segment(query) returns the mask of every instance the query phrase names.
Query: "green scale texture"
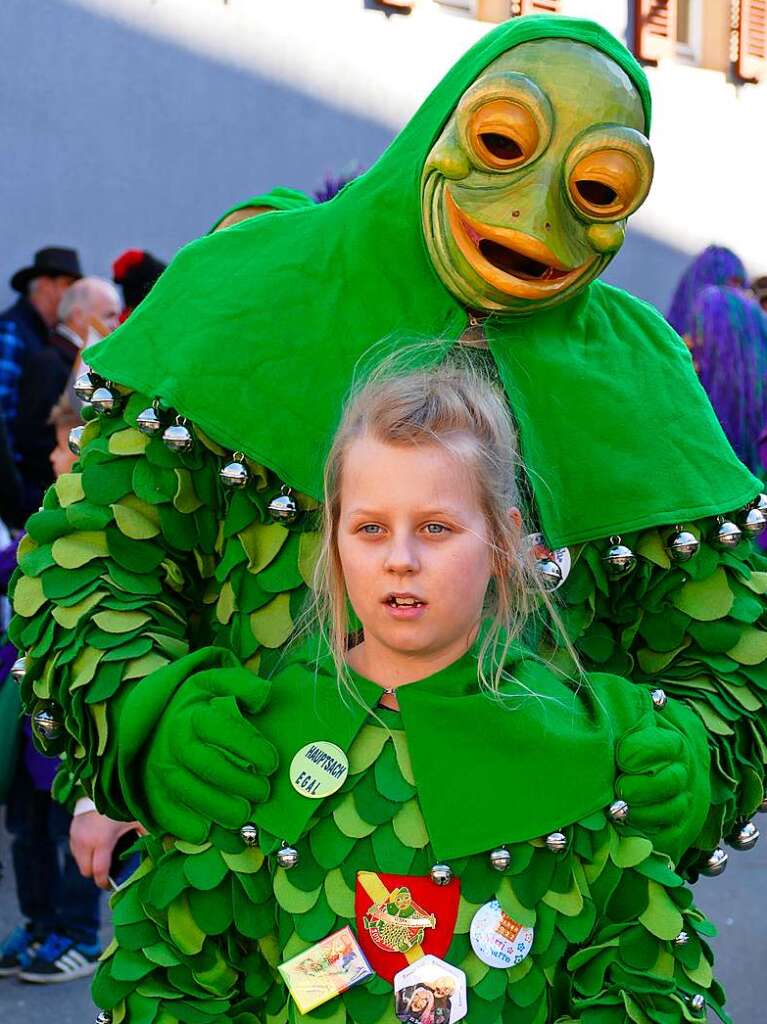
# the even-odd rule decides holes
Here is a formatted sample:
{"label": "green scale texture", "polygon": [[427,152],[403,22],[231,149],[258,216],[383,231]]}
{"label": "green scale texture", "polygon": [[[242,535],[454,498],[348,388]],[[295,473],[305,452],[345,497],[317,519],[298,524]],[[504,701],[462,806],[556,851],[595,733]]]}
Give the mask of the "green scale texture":
{"label": "green scale texture", "polygon": [[[244,491],[226,491],[217,475],[230,454],[195,430],[196,444],[191,453],[175,453],[136,430],[136,418],[152,397],[127,393],[121,416],[91,418],[84,436],[82,460],[45,497],[43,511],[31,517],[14,586],[13,642],[28,658],[21,694],[27,711],[53,700],[63,715],[65,734],[45,747],[64,756],[55,791],[62,800],[84,787],[104,813],[129,818],[117,784],[114,730],[122,702],[135,682],[202,645],[216,644],[231,650],[247,667],[267,674],[300,613],[318,544],[311,510],[288,528],[272,522],[266,508],[282,484],[272,473],[249,461],[252,479]],[[636,571],[625,581],[608,582],[600,560],[608,541],[573,547],[574,570],[559,593],[566,630],[588,667],[623,673],[643,685],[659,686],[693,706],[709,729],[714,761],[714,799],[708,823],[697,845],[707,853],[737,820],[752,813],[761,801],[767,746],[764,723],[767,635],[762,627],[767,564],[750,543],[722,553],[705,542],[690,563],[672,567],[664,550],[666,531],[652,530],[623,538],[640,555]],[[110,985],[97,981],[97,1001],[106,1006],[128,998],[122,1013],[129,1023],[232,1020],[232,1001],[267,996],[265,1021],[284,1013],[283,998],[274,987],[273,967],[290,938],[268,905],[273,891],[258,851],[243,851],[241,841],[215,827],[210,848],[170,847],[148,837],[138,878],[116,901],[119,953],[109,960]],[[675,995],[629,996],[630,1009],[599,1005],[622,996],[601,996],[603,970],[636,970],[643,978],[656,959],[674,979],[674,956],[694,971],[702,969],[697,940],[672,952],[670,927],[651,950],[639,925],[629,927],[668,881],[671,901],[690,899],[654,854],[644,865],[618,871],[621,843],[603,822],[576,827],[570,846],[602,866],[577,874],[606,899],[620,878],[617,918],[613,935],[610,914],[598,918],[607,931],[598,951],[571,962],[576,991],[597,1001],[579,1012],[583,1021],[656,1020],[660,1024],[689,1018]],[[402,841],[394,827],[404,795],[384,769],[349,780],[375,796],[363,812],[377,818],[365,825],[353,793],[340,817],[318,823],[297,871],[276,892],[321,888],[299,927],[311,930],[330,920],[333,887],[319,876],[343,879],[346,853],[333,868],[320,859],[323,834],[332,848],[374,850],[370,868],[418,873],[429,867],[428,855]],[[557,873],[521,891],[504,882],[502,895],[539,914],[538,929],[556,963],[564,955],[558,934],[575,943],[592,941],[579,912],[564,914],[545,894],[574,892],[571,854],[559,861],[531,848],[530,859],[518,869]],[[536,1020],[538,990],[521,1006],[510,995],[498,1012],[511,1021]],[[482,1006],[491,988],[472,978],[474,1006]],[[705,538],[712,534],[714,521],[682,524]],[[238,994],[236,977],[265,992]],[[340,1001],[315,1012],[318,1017],[340,1013]],[[533,976],[536,955],[519,969]],[[542,953],[541,970],[557,973]],[[205,979],[205,999],[199,1000],[199,978]],[[372,1013],[354,1018],[372,1024]],[[191,1009],[182,993],[195,995]]]}
{"label": "green scale texture", "polygon": [[[112,1010],[115,1023],[282,1024],[313,1020],[343,1024],[396,1024],[391,984],[376,976],[302,1017],[276,972],[276,966],[348,923],[355,930],[354,893],[357,870],[426,876],[435,860],[420,810],[405,739],[396,714],[381,711],[383,724],[364,725],[349,753],[349,778],[338,793],[322,801],[298,844],[299,864],[287,871],[275,865],[281,837],[261,833],[259,849],[244,849],[240,837],[215,827],[204,845],[146,839],[143,867],[113,898],[116,937],[94,982],[96,1002]],[[462,887],[456,929],[445,959],[466,972],[468,992],[468,1024],[545,1024],[549,1021],[616,1024],[626,1021],[663,1024],[697,1019],[685,998],[700,991],[725,1021],[722,991],[712,978],[711,953],[701,936],[713,930],[693,904],[689,890],[647,839],[617,830],[599,813],[566,829],[569,849],[563,854],[550,853],[541,840],[510,845],[511,865],[505,874],[492,869],[486,852],[451,863]],[[468,934],[472,917],[479,907],[495,897],[514,920],[536,928],[532,953],[510,970],[487,967],[472,951]],[[686,946],[673,943],[682,929],[690,936]]]}

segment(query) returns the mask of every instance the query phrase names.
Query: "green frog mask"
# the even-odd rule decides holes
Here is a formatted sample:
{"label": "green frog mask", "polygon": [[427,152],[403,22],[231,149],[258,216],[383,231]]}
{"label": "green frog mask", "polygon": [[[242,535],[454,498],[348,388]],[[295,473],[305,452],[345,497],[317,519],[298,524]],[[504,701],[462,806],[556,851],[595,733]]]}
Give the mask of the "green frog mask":
{"label": "green frog mask", "polygon": [[645,200],[653,177],[653,160],[644,130],[645,116],[640,95],[626,72],[604,53],[583,43],[560,39],[539,39],[520,44],[491,63],[463,95],[425,162],[422,178],[422,213],[425,239],[434,267],[447,288],[466,305],[479,310],[518,313],[549,307],[573,296],[599,275],[623,244],[627,219]]}

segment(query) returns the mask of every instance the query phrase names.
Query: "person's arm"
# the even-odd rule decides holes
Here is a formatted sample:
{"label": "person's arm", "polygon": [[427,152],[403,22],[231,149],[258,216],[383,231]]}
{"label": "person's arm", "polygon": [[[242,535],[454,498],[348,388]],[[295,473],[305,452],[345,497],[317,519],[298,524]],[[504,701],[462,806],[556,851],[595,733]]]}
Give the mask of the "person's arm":
{"label": "person's arm", "polygon": [[80,783],[102,812],[116,819],[130,819],[116,775],[116,731],[121,703],[139,681],[186,654],[199,628],[206,578],[212,571],[218,512],[217,461],[201,442],[188,455],[171,452],[158,437],[149,438],[135,429],[135,416],[150,402],[134,394],[120,416],[93,418],[82,437],[82,457],[72,473],[62,476],[45,496],[43,510],[30,517],[19,553],[19,569],[11,589],[16,613],[9,632],[15,645],[27,657],[21,695],[28,713],[49,710],[58,727],[47,737],[36,731],[46,753],[66,752],[71,784]]}
{"label": "person's arm", "polygon": [[[126,822],[115,821],[99,813],[87,798],[81,798],[70,823],[69,840],[71,851],[80,872],[84,877],[93,879],[97,886],[106,890],[110,888],[109,872],[112,859],[116,845],[123,836],[132,832],[137,833],[143,832],[143,828],[138,821]],[[87,801],[89,806],[80,806]]]}
{"label": "person's arm", "polygon": [[[22,372],[24,360],[24,347],[23,342],[12,323],[2,322],[0,326],[0,410],[5,418],[9,439],[13,437],[13,428],[18,408],[18,387]],[[12,442],[10,446],[12,451]]]}
{"label": "person's arm", "polygon": [[[638,555],[636,569],[622,580],[608,580],[602,559],[608,543],[591,543],[574,550],[575,565],[561,593],[567,630],[587,668],[630,674],[634,682],[650,691],[658,689],[689,707],[705,726],[711,755],[711,806],[707,821],[695,841],[689,865],[692,870],[726,838],[733,837],[763,801],[767,739],[767,633],[762,626],[767,588],[767,561],[745,537],[735,548],[717,547],[712,540],[719,524],[713,519],[679,525],[701,539],[699,550],[686,561],[674,561],[667,548],[675,527],[624,536],[621,540]],[[729,519],[740,520],[742,514],[733,512]]]}

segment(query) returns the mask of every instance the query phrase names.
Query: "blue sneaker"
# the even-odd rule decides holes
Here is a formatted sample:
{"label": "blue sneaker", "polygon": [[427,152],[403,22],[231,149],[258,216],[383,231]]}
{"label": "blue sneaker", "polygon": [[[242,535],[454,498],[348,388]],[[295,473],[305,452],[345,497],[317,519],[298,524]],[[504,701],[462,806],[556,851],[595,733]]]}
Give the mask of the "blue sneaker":
{"label": "blue sneaker", "polygon": [[9,934],[0,947],[0,978],[14,976],[18,974],[20,970],[31,962],[41,944],[40,940],[34,933],[29,925],[19,925]]}
{"label": "blue sneaker", "polygon": [[70,937],[52,932],[37,950],[31,962],[22,965],[17,978],[27,982],[45,984],[65,982],[89,976],[95,972],[101,952],[100,944],[96,943],[91,945],[78,942]]}

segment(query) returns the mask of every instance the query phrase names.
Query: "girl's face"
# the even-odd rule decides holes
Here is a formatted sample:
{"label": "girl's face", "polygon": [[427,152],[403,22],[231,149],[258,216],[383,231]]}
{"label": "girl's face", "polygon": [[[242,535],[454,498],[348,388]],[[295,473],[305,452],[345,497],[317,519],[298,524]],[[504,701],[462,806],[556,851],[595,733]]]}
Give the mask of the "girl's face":
{"label": "girl's face", "polygon": [[468,462],[436,443],[417,446],[390,445],[366,436],[353,442],[344,457],[337,542],[347,593],[364,630],[365,646],[382,654],[450,663],[468,648],[480,619],[491,572],[492,554],[485,519]]}

